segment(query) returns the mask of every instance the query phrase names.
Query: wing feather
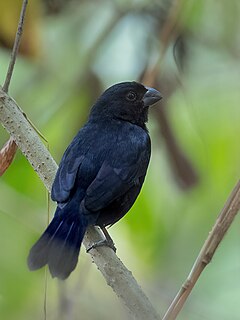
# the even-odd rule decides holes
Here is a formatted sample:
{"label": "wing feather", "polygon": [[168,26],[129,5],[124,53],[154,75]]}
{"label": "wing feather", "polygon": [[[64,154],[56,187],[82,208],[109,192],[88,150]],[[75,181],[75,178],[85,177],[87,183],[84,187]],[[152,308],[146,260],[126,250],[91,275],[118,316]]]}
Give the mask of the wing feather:
{"label": "wing feather", "polygon": [[120,197],[128,191],[134,184],[138,183],[140,178],[146,174],[148,164],[149,160],[149,154],[147,150],[143,150],[139,156],[138,161],[134,163],[130,163],[129,165],[122,168],[117,168],[109,165],[108,161],[104,161],[104,162],[97,175],[93,182],[91,183],[86,192],[86,195],[84,199],[84,204],[87,210],[92,211],[98,211],[102,209],[107,206],[116,199]]}

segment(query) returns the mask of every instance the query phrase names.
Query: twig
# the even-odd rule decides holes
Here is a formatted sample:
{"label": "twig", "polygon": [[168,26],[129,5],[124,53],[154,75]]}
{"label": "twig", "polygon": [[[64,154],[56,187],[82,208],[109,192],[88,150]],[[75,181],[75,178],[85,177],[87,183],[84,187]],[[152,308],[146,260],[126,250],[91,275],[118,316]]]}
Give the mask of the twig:
{"label": "twig", "polygon": [[28,2],[28,0],[23,0],[22,7],[19,20],[18,27],[15,38],[14,45],[12,51],[9,65],[5,81],[3,87],[3,91],[8,92],[9,86],[11,79],[15,63],[19,47],[22,33],[23,31],[23,26],[25,17],[26,9]]}
{"label": "twig", "polygon": [[183,5],[182,0],[173,0],[169,12],[167,19],[166,17],[166,21],[164,24],[161,28],[160,37],[160,42],[162,46],[161,45],[159,56],[157,60],[153,66],[149,66],[145,72],[143,77],[142,82],[148,84],[148,86],[152,86],[156,81],[156,80],[159,75],[161,65],[164,59],[166,53],[169,46],[169,44],[175,33],[178,26],[180,13],[181,13],[182,5]]}
{"label": "twig", "polygon": [[[29,123],[21,110],[17,105],[15,101],[11,98],[0,88],[0,121],[13,138],[36,172],[43,182],[48,191],[50,191],[57,169],[57,165],[49,152],[42,142],[38,135]],[[101,247],[90,251],[92,259],[102,273],[106,280],[107,284],[111,286],[113,290],[127,308],[131,317],[140,320],[156,320],[160,318],[157,313],[129,270],[123,264],[116,255],[113,250],[107,247]],[[88,248],[95,242],[102,238],[102,235],[97,228],[90,227],[87,232],[83,242],[84,246]]]}
{"label": "twig", "polygon": [[48,271],[46,267],[45,268],[44,272],[45,270],[44,286],[44,293],[43,308],[43,312],[44,320],[47,320],[47,304],[48,298],[47,300],[48,284]]}
{"label": "twig", "polygon": [[227,231],[232,223],[240,208],[240,179],[232,191],[217,219],[202,248],[187,278],[183,284],[181,288],[174,299],[168,310],[164,316],[163,320],[174,320],[177,316],[182,308],[197,281],[204,269],[210,262],[217,248],[224,237]]}
{"label": "twig", "polygon": [[[149,86],[161,87],[161,91],[163,90],[164,94],[169,97],[176,89],[177,83],[170,78],[166,77],[162,77],[161,81],[159,81],[162,62],[163,62],[171,41],[179,33],[180,25],[180,19],[182,10],[184,3],[182,0],[172,0],[171,5],[168,11],[168,14],[163,25],[160,22],[159,27],[160,51],[159,56],[154,65],[149,65],[143,73],[140,81]],[[155,108],[155,117],[159,125],[160,133],[164,140],[167,152],[175,179],[181,188],[186,190],[191,188],[197,184],[198,180],[198,176],[187,155],[182,149],[172,129],[168,116],[166,106],[167,103],[164,99],[161,108]]]}

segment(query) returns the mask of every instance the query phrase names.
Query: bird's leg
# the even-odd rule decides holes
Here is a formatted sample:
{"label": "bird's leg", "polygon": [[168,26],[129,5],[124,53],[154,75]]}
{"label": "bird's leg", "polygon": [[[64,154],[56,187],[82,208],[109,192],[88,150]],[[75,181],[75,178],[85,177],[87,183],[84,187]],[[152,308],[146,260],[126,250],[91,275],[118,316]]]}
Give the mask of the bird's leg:
{"label": "bird's leg", "polygon": [[87,253],[92,249],[102,246],[107,246],[113,249],[114,252],[116,252],[116,248],[114,243],[108,232],[105,227],[101,226],[100,227],[101,230],[104,235],[105,239],[99,241],[91,245],[86,251]]}
{"label": "bird's leg", "polygon": [[105,237],[105,241],[106,239],[107,246],[111,247],[114,251],[115,252],[116,252],[116,248],[113,240],[108,232],[105,227],[100,227]]}

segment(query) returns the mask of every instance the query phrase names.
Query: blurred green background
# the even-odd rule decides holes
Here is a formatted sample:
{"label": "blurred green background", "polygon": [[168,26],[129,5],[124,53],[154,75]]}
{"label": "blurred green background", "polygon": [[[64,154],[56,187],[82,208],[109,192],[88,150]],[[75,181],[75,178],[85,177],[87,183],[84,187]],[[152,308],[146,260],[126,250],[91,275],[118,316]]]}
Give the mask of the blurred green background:
{"label": "blurred green background", "polygon": [[[152,108],[149,121],[149,128],[152,139],[152,157],[145,184],[140,196],[129,214],[109,231],[117,246],[118,255],[132,272],[160,314],[163,315],[189,272],[197,255],[228,195],[240,176],[240,9],[240,2],[236,0],[182,0],[176,1],[132,0],[96,1],[36,0],[29,3],[22,44],[9,92],[47,139],[54,158],[59,162],[66,147],[87,118],[90,106],[104,89],[114,83],[129,80],[137,80],[156,87],[165,95],[163,102]],[[27,270],[26,259],[28,251],[47,224],[47,195],[42,183],[19,150],[13,163],[0,180],[0,319],[13,320],[44,319],[45,270],[31,273]],[[240,319],[240,220],[238,216],[211,263],[206,269],[195,287],[178,319],[198,320],[202,319],[235,320]],[[77,269],[65,283],[47,278],[47,309],[48,319],[79,319],[83,320],[108,319],[128,319],[125,311],[83,248]],[[21,0],[0,1],[0,83],[3,85],[21,5]],[[0,127],[0,146],[8,140],[8,134]],[[51,214],[55,205],[51,202]]]}

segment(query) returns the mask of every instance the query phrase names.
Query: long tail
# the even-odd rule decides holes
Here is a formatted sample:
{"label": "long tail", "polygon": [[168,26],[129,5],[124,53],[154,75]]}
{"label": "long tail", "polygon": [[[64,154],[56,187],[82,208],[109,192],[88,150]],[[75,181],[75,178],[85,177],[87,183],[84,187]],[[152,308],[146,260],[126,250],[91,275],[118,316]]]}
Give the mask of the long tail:
{"label": "long tail", "polygon": [[30,270],[36,270],[48,264],[51,275],[63,280],[67,278],[77,265],[80,248],[86,230],[86,226],[81,223],[78,215],[70,213],[67,205],[65,208],[61,209],[58,208],[53,219],[45,231],[40,238],[31,249],[28,258],[28,266]]}

